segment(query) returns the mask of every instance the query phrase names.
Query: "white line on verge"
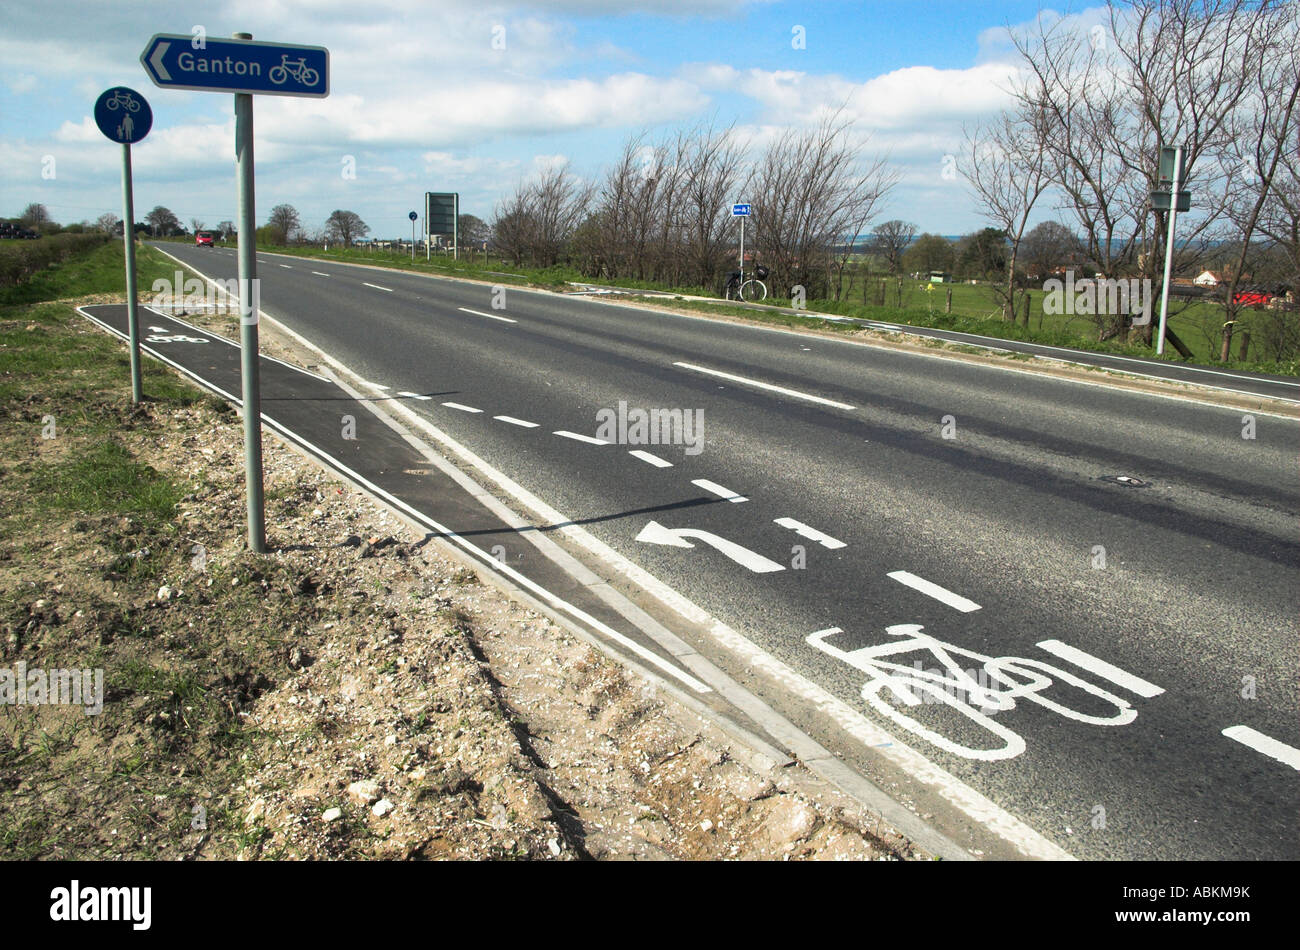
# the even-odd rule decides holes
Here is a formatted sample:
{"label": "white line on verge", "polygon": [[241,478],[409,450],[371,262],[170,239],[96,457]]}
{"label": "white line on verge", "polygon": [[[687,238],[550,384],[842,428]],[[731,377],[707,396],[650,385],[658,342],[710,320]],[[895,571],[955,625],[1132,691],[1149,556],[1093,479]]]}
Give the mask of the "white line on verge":
{"label": "white line on verge", "polygon": [[1300,771],[1300,749],[1296,749],[1244,725],[1236,725],[1223,730],[1223,735],[1295,769]]}
{"label": "white line on verge", "polygon": [[887,575],[897,581],[962,612],[972,612],[980,609],[980,605],[918,576],[906,571],[894,571]]}
{"label": "white line on verge", "polygon": [[692,484],[733,503],[747,502],[748,498],[740,495],[725,487],[706,479],[692,480]]}
{"label": "white line on verge", "polygon": [[525,428],[537,428],[539,424],[532,422],[504,415],[493,416],[494,419]]}
{"label": "white line on verge", "polygon": [[1052,638],[1035,644],[1040,648],[1060,658],[1072,663],[1144,698],[1151,698],[1166,692],[1162,688],[1081,650]]}
{"label": "white line on verge", "polygon": [[487,318],[509,323],[517,323],[517,321],[512,319],[463,307],[457,307],[460,311]]}
{"label": "white line on verge", "polygon": [[855,410],[854,406],[759,381],[696,365],[682,362],[675,362],[671,365],[722,378],[800,399],[849,411]]}
{"label": "white line on verge", "polygon": [[558,430],[553,433],[555,435],[595,445],[604,445],[613,444],[608,441],[564,430]]}
{"label": "white line on verge", "polygon": [[664,460],[650,453],[639,450],[629,450],[630,455],[659,468],[673,467],[673,463]]}

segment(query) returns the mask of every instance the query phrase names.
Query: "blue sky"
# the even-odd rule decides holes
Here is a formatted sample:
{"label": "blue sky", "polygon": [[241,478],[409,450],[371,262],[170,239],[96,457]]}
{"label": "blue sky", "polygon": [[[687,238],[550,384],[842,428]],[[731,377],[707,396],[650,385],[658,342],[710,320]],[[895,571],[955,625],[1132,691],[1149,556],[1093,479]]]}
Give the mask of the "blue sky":
{"label": "blue sky", "polygon": [[[998,3],[810,0],[645,0],[638,4],[591,0],[522,3],[392,0],[219,0],[182,4],[161,0],[116,3],[0,0],[0,63],[0,215],[15,216],[31,201],[45,202],[57,221],[93,220],[104,211],[121,212],[118,147],[100,135],[90,118],[94,99],[102,89],[123,83],[145,94],[156,112],[153,132],[135,149],[137,218],[158,203],[209,226],[234,215],[233,126],[230,95],[156,89],[137,60],[155,32],[224,36],[246,29],[258,39],[326,46],[331,50],[331,95],[327,100],[256,99],[259,221],[279,201],[297,206],[307,227],[319,226],[335,207],[357,211],[380,237],[410,234],[406,216],[426,190],[461,192],[463,210],[485,218],[520,178],[551,162],[569,160],[582,175],[599,176],[631,133],[649,128],[652,137],[714,117],[757,150],[781,129],[812,123],[823,112],[842,105],[870,154],[886,153],[903,178],[882,211],[939,233],[962,233],[982,225],[961,181],[941,174],[945,157],[958,151],[962,125],[996,114],[1014,66],[1000,35],[1039,14],[1039,3],[1010,0]],[[806,48],[791,42],[801,26]]]}

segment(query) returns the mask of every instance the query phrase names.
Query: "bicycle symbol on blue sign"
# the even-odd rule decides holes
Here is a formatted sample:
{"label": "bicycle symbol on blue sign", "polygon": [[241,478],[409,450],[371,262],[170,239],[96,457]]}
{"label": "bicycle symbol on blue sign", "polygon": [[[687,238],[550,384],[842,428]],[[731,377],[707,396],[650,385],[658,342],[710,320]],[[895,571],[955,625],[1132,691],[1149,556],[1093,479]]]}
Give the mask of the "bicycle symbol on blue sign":
{"label": "bicycle symbol on blue sign", "polygon": [[120,144],[132,144],[140,141],[148,134],[152,125],[152,111],[147,102],[138,92],[126,87],[115,87],[107,90],[98,97],[94,107],[94,118],[101,132],[111,140]]}

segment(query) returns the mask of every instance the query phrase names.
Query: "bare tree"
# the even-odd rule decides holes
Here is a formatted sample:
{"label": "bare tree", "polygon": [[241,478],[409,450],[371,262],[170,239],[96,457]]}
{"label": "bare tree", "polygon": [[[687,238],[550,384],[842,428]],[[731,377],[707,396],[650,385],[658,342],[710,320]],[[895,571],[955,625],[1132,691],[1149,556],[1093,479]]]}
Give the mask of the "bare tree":
{"label": "bare tree", "polygon": [[120,218],[112,212],[108,212],[99,216],[96,221],[94,226],[105,233],[110,235],[115,234],[121,222]]}
{"label": "bare tree", "polygon": [[512,195],[498,206],[493,221],[494,239],[499,249],[520,264],[526,259],[537,266],[548,267],[556,264],[579,228],[587,219],[594,192],[594,186],[578,178],[567,164],[550,167],[530,181],[521,181]]}
{"label": "bare tree", "polygon": [[181,222],[173,212],[162,206],[157,206],[145,216],[145,220],[150,226],[153,236],[168,236],[178,233],[182,230]]}
{"label": "bare tree", "polygon": [[31,203],[24,210],[19,222],[26,228],[38,231],[51,224],[51,219],[48,209],[42,203]]}
{"label": "bare tree", "polygon": [[773,278],[785,297],[798,285],[803,285],[811,298],[830,290],[831,270],[835,269],[837,298],[847,260],[879,203],[899,178],[882,157],[863,165],[862,146],[848,142],[849,126],[834,115],[823,120],[817,127],[807,130],[788,130],[767,148],[756,168],[754,201],[755,247],[775,273]]}
{"label": "bare tree", "polygon": [[[1244,99],[1228,146],[1228,215],[1239,250],[1228,267],[1223,289],[1226,321],[1223,325],[1221,359],[1228,360],[1233,329],[1239,311],[1238,291],[1251,264],[1252,251],[1257,250],[1256,233],[1262,233],[1289,250],[1292,260],[1296,261],[1296,166],[1300,163],[1296,132],[1300,125],[1297,111],[1300,106],[1300,14],[1294,4],[1278,8],[1266,22],[1263,41],[1258,46],[1253,85]],[[1291,227],[1278,226],[1289,214]]]}
{"label": "bare tree", "polygon": [[1263,18],[1282,0],[1108,0],[1107,26],[1090,35],[1074,29],[1070,21],[1041,16],[1027,33],[1012,36],[1027,71],[1014,90],[1023,114],[1041,123],[1051,182],[1078,223],[1090,261],[1107,277],[1135,267],[1150,277],[1162,267],[1165,213],[1149,214],[1149,192],[1158,188],[1158,150],[1174,143],[1185,145],[1186,188],[1196,192],[1201,205],[1182,236],[1184,249],[1195,247],[1222,216],[1224,207],[1223,171],[1214,159],[1230,134],[1231,119],[1251,80],[1251,68],[1265,29]]}
{"label": "bare tree", "polygon": [[712,287],[725,264],[725,256],[730,244],[733,221],[727,207],[746,192],[749,180],[745,165],[745,150],[743,144],[736,141],[732,127],[721,128],[711,124],[693,129],[689,134],[689,146],[683,159],[680,207],[684,253],[691,261],[695,278],[702,287]]}
{"label": "bare tree", "polygon": [[196,234],[204,228],[204,222],[197,218],[190,218],[191,233]]}
{"label": "bare tree", "polygon": [[903,256],[916,234],[917,228],[915,224],[896,219],[879,224],[875,229],[871,245],[873,251],[886,259],[889,274],[898,274]]}
{"label": "bare tree", "polygon": [[960,166],[984,218],[1005,234],[1007,246],[1006,283],[997,291],[1006,320],[1015,320],[1016,311],[1017,260],[1030,215],[1049,185],[1049,172],[1045,147],[1046,124],[1041,110],[1022,106],[1018,112],[1006,113],[984,126],[966,132],[965,160]]}

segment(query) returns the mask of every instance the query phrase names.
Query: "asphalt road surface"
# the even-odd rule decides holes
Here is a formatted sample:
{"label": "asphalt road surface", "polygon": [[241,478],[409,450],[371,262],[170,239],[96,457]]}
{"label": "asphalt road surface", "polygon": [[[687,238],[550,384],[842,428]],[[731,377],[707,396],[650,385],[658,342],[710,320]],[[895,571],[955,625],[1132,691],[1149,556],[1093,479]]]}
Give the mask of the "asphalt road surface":
{"label": "asphalt road surface", "polygon": [[[1300,857],[1300,745],[1297,619],[1300,615],[1298,421],[959,361],[571,298],[260,253],[261,309],[363,376],[407,400],[415,411],[653,576],[1078,858],[1293,859]],[[699,429],[673,428],[680,444],[638,444],[636,409],[678,410]],[[167,244],[161,247],[216,279],[236,276],[234,251]],[[874,752],[842,741],[846,760],[871,775]]]}

